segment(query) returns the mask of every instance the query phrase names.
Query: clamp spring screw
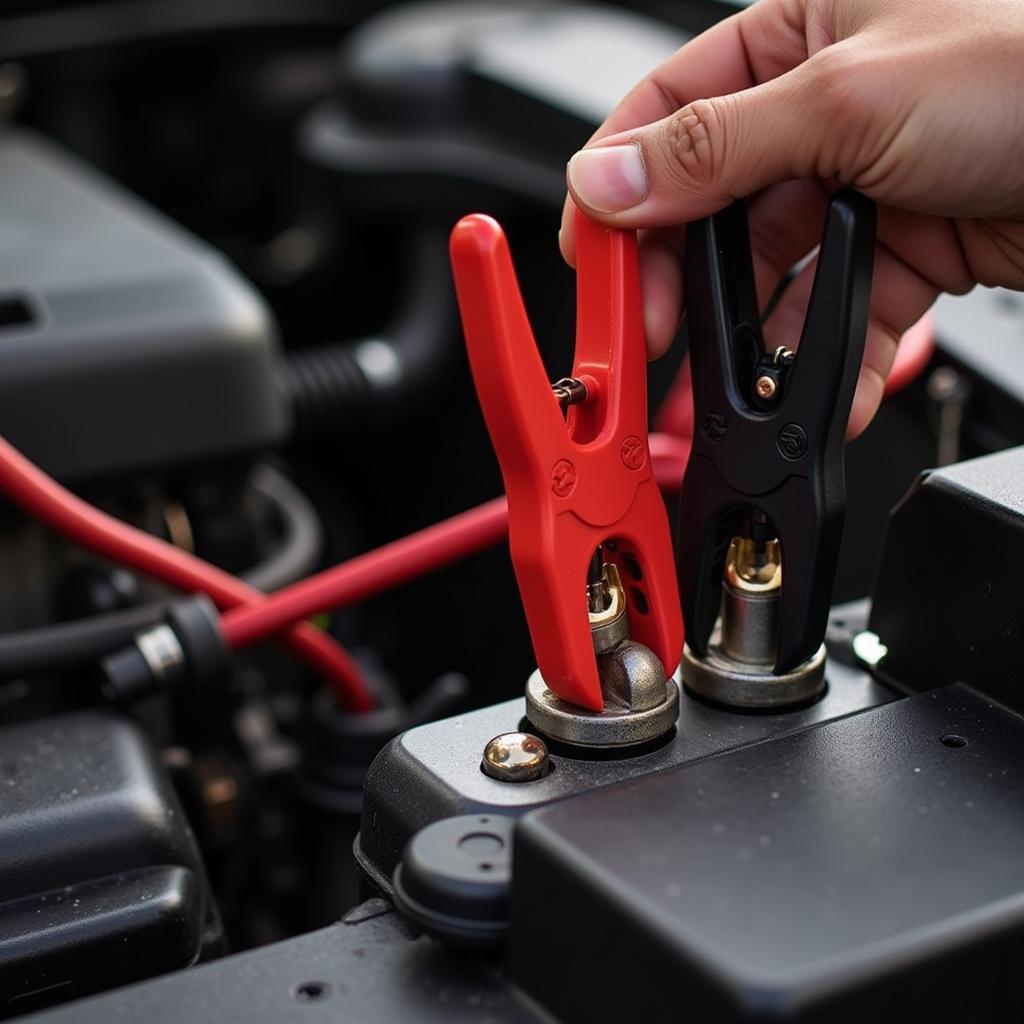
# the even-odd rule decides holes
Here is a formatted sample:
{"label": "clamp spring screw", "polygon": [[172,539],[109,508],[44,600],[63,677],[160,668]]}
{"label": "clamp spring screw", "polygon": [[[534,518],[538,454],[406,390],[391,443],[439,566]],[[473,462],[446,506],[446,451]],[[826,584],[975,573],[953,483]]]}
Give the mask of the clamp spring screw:
{"label": "clamp spring screw", "polygon": [[[779,383],[776,375],[768,373],[761,373],[755,381],[755,390],[757,395],[761,400],[768,401],[775,397],[778,391]],[[770,364],[772,369],[777,371],[791,365],[794,360],[794,353],[784,346],[778,346],[772,354]]]}
{"label": "clamp spring screw", "polygon": [[564,412],[569,406],[584,403],[588,397],[588,390],[586,385],[583,381],[576,378],[563,378],[552,385],[552,392]]}

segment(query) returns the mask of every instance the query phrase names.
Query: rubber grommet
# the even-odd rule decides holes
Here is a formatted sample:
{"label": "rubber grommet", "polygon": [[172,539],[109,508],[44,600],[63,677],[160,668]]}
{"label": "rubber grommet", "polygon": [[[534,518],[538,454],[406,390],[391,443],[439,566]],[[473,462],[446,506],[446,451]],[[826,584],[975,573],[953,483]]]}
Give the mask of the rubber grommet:
{"label": "rubber grommet", "polygon": [[395,904],[399,911],[426,932],[443,941],[457,945],[486,946],[501,945],[507,932],[508,900],[512,868],[512,842],[515,820],[506,816],[488,813],[447,818],[431,824],[417,832],[408,843],[393,878]]}

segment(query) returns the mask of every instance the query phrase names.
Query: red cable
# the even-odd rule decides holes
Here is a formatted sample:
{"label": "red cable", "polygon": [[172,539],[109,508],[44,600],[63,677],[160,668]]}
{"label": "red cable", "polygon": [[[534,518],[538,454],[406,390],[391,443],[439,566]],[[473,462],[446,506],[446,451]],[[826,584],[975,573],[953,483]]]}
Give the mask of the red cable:
{"label": "red cable", "polygon": [[[228,611],[221,619],[225,636],[232,648],[239,648],[281,632],[294,622],[321,611],[348,605],[405,582],[497,543],[506,535],[508,524],[506,499],[498,498],[280,590],[258,602]],[[660,485],[666,490],[679,489],[689,452],[689,440],[661,435],[651,435],[652,462]]]}
{"label": "red cable", "polygon": [[[80,499],[35,466],[4,439],[0,437],[0,489],[24,511],[70,539],[107,558],[130,567],[186,592],[204,592],[221,608],[258,604],[267,597],[232,575],[153,536],[120,521]],[[323,675],[335,686],[341,705],[356,712],[372,709],[374,702],[353,659],[331,638],[308,623],[295,623],[284,638],[292,650],[309,666]]]}
{"label": "red cable", "polygon": [[225,637],[233,648],[244,647],[265,637],[275,635],[292,623],[322,611],[354,603],[498,543],[507,532],[507,504],[503,496],[340,564],[276,592],[260,602],[228,611],[221,619]]}

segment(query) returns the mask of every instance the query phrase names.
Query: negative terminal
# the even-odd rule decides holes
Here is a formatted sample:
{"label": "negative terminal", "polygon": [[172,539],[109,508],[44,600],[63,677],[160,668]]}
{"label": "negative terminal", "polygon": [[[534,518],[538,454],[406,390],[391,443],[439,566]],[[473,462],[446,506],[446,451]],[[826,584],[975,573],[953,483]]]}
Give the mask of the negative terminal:
{"label": "negative terminal", "polygon": [[750,536],[737,537],[731,543],[726,562],[721,614],[710,640],[706,657],[698,657],[685,645],[682,660],[682,679],[689,690],[718,703],[745,708],[772,708],[806,703],[818,697],[824,688],[825,646],[821,646],[812,657],[788,673],[777,674],[773,671],[782,583],[782,563],[779,542],[776,538],[764,539],[756,535],[764,532],[764,522],[759,518],[753,524]]}
{"label": "negative terminal", "polygon": [[591,748],[622,748],[651,742],[671,730],[678,716],[679,694],[675,682],[667,678],[660,660],[649,648],[630,639],[625,591],[615,564],[596,562],[602,569],[597,579],[592,571],[587,595],[591,631],[604,700],[604,710],[597,712],[565,702],[550,691],[538,669],[530,676],[526,687],[527,716],[536,727],[548,736],[567,744]]}

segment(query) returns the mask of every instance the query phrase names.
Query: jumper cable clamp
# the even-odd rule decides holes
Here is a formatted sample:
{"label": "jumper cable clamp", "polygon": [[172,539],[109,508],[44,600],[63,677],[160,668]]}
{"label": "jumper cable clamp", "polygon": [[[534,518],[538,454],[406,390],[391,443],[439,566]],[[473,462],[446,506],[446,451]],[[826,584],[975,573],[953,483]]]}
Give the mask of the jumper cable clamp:
{"label": "jumper cable clamp", "polygon": [[687,640],[682,663],[682,680],[689,689],[718,703],[746,707],[774,707],[811,701],[824,690],[824,638],[845,512],[844,435],[861,364],[868,319],[876,222],[874,203],[852,190],[842,190],[830,202],[805,322],[796,355],[785,348],[765,352],[756,294],[745,205],[742,201],[687,227],[686,288],[695,431],[681,496],[679,570]]}
{"label": "jumper cable clamp", "polygon": [[538,351],[520,293],[504,232],[492,218],[477,214],[462,219],[452,232],[451,257],[472,371],[483,412],[501,468],[508,497],[510,551],[538,665],[527,685],[527,714],[534,726],[550,738],[583,746],[617,747],[647,742],[672,729],[678,713],[678,689],[671,677],[678,664],[682,642],[682,624],[667,515],[652,469],[647,433],[646,360],[635,235],[604,228],[577,212],[577,328],[575,361],[571,376],[552,385]]}

